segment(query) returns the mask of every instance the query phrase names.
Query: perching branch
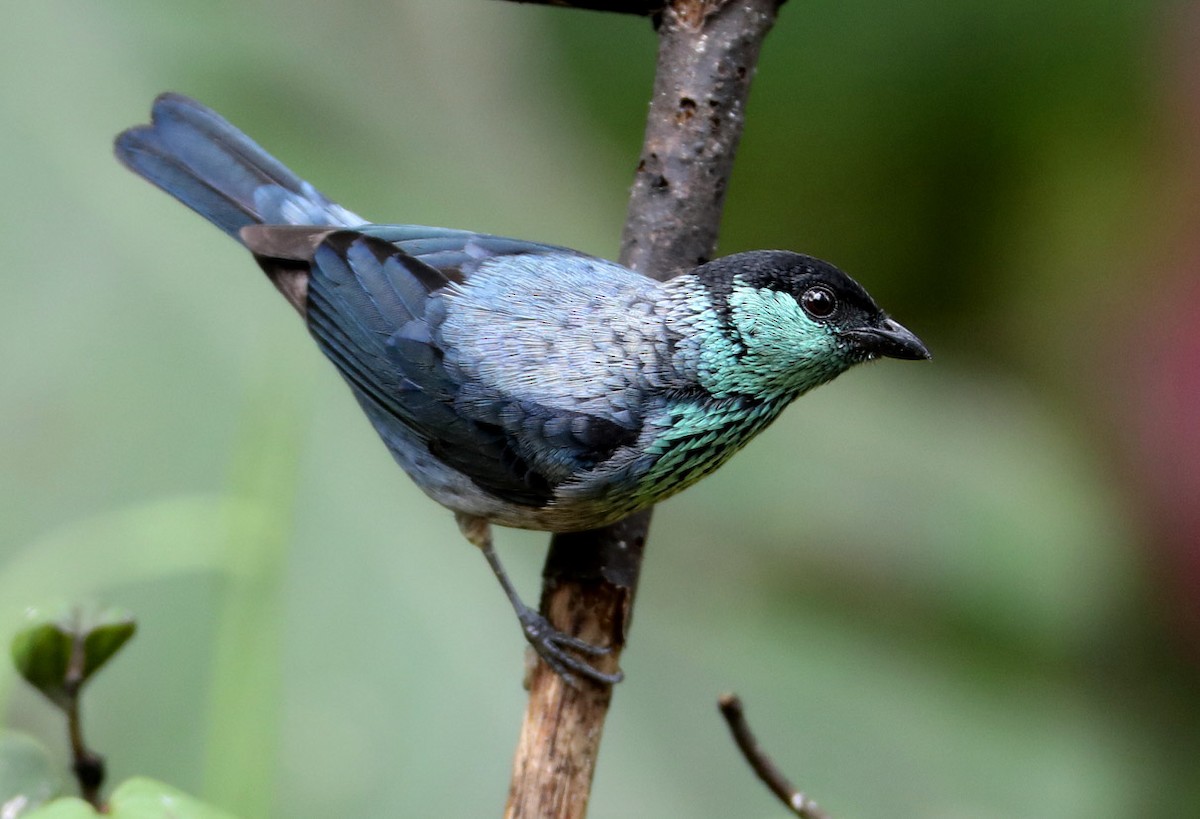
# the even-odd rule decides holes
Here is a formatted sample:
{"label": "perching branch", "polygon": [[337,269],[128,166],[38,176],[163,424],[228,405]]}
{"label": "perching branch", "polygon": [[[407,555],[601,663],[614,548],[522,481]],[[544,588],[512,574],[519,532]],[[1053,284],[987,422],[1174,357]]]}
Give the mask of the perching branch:
{"label": "perching branch", "polygon": [[[743,124],[743,114],[761,43],[772,26],[781,0],[670,0],[658,18],[659,47],[655,82],[643,147],[632,190],[620,256],[621,263],[661,280],[708,260],[715,251],[723,202]],[[611,688],[589,684],[573,689],[539,660],[529,679],[530,697],[515,758],[506,817],[584,817]],[[650,516],[648,509],[605,529],[554,536],[545,567],[541,611],[558,630],[613,649],[595,664],[601,671],[615,671],[626,639]],[[564,4],[618,11],[637,4],[588,0]]]}
{"label": "perching branch", "polygon": [[762,749],[747,723],[740,698],[733,694],[724,694],[718,700],[719,708],[728,725],[736,743],[755,773],[768,787],[794,814],[802,819],[829,819],[828,814],[821,810],[816,803],[795,788],[779,770],[770,757]]}

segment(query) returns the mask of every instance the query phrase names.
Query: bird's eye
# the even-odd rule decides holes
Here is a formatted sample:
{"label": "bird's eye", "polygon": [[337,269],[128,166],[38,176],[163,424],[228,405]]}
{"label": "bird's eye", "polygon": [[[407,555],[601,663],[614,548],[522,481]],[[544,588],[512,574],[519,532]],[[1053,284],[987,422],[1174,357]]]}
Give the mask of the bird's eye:
{"label": "bird's eye", "polygon": [[818,319],[827,318],[833,314],[837,307],[837,299],[831,290],[824,286],[813,286],[806,290],[800,298],[800,303],[804,310],[811,316]]}

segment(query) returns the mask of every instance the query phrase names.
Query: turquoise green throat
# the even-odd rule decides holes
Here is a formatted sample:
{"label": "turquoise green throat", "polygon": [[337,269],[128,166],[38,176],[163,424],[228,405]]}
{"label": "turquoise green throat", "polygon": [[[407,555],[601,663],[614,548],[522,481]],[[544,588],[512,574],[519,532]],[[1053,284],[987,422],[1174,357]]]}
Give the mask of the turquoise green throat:
{"label": "turquoise green throat", "polygon": [[792,295],[767,288],[752,287],[735,276],[724,317],[710,304],[697,311],[695,291],[688,300],[695,346],[683,344],[679,356],[686,359],[694,357],[697,382],[708,394],[703,401],[676,403],[668,409],[659,423],[663,428],[647,449],[656,462],[643,478],[643,497],[661,498],[684,489],[715,470],[779,416],[783,409],[801,394],[836,377],[847,366],[832,328],[809,319]]}

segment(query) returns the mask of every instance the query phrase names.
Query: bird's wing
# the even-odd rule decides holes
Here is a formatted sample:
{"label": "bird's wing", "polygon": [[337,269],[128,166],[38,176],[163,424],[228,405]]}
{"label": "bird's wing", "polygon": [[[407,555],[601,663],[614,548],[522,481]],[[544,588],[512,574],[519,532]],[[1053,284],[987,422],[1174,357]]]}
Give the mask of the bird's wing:
{"label": "bird's wing", "polygon": [[[546,404],[488,384],[454,363],[455,353],[437,331],[452,306],[444,296],[473,274],[483,260],[502,255],[559,252],[556,248],[462,232],[402,227],[373,227],[368,229],[335,231],[323,236],[312,252],[306,288],[306,316],[312,334],[349,383],[386,441],[416,440],[438,459],[471,478],[478,486],[509,502],[541,506],[553,499],[556,485],[591,467],[637,436],[638,430],[626,415],[618,421],[600,414]],[[490,326],[482,331],[502,335],[519,328]]]}
{"label": "bird's wing", "polygon": [[587,258],[584,254],[566,248],[462,230],[413,225],[367,225],[359,229],[362,234],[384,241],[397,250],[439,271],[450,282],[461,282],[471,276],[484,261],[498,257],[548,253]]}

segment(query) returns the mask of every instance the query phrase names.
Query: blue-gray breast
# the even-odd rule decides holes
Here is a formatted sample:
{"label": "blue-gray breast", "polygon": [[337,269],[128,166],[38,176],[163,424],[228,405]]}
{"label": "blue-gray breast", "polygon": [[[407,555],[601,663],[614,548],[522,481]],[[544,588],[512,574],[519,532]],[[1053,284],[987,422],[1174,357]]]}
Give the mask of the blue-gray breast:
{"label": "blue-gray breast", "polygon": [[600,651],[556,632],[517,599],[492,550],[490,524],[560,532],[604,526],[679,491],[715,469],[765,427],[795,398],[860,362],[881,357],[928,359],[923,343],[882,311],[861,286],[826,261],[786,251],[759,251],[729,255],[659,282],[611,262],[559,247],[453,229],[370,223],[326,198],[213,111],[181,95],[163,94],[154,103],[151,124],[127,130],[116,139],[117,158],[242,243],[307,324],[320,349],[336,366],[396,461],[429,496],[454,512],[465,535],[484,551],[517,611],[526,636],[552,667],[569,678],[573,671],[600,682],[615,682],[567,649],[591,654]]}

